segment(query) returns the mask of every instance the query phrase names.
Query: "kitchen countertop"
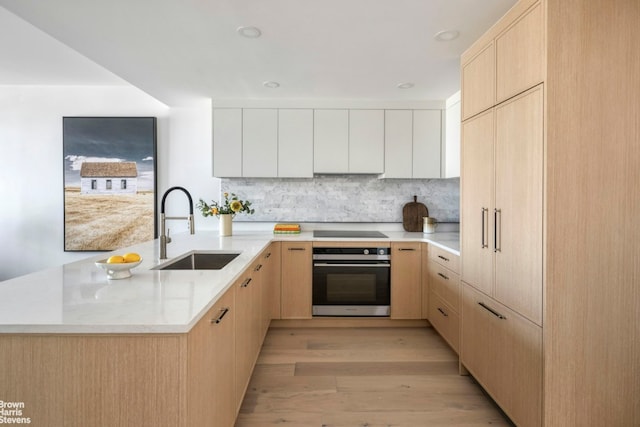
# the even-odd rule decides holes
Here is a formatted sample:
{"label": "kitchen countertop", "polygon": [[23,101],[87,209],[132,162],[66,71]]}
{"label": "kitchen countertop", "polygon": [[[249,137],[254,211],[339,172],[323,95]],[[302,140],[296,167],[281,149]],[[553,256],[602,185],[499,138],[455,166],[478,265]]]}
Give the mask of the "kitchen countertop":
{"label": "kitchen countertop", "polygon": [[[270,232],[236,232],[231,237],[219,237],[216,231],[202,231],[194,235],[182,234],[172,236],[173,242],[167,245],[168,260],[159,261],[159,241],[155,240],[71,263],[0,282],[0,333],[54,333],[58,334],[131,333],[187,333],[207,311],[272,241],[348,241],[372,239],[354,239],[314,238],[312,232],[305,232],[295,235],[275,235]],[[221,270],[152,270],[156,267],[193,250],[240,252],[239,256]],[[132,278],[108,281],[105,271],[95,266],[95,262],[116,253],[122,254],[128,252],[138,252],[142,257],[142,263],[132,270]],[[421,232],[383,231],[391,241],[424,241],[459,255],[459,232],[425,234]]]}

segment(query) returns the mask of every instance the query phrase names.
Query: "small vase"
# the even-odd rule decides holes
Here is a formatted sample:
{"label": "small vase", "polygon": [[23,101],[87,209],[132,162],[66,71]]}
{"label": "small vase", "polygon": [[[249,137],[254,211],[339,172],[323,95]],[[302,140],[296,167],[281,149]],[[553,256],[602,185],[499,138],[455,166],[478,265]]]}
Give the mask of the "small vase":
{"label": "small vase", "polygon": [[220,217],[219,232],[220,236],[231,236],[232,234],[232,223],[233,215],[231,214],[221,214]]}

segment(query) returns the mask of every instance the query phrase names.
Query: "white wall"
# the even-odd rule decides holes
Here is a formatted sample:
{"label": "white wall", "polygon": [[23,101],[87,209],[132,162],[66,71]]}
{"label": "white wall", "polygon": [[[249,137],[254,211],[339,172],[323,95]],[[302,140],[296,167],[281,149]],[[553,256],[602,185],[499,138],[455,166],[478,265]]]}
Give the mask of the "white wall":
{"label": "white wall", "polygon": [[[2,205],[0,212],[0,281],[34,271],[93,255],[86,252],[64,252],[63,197],[62,116],[158,116],[158,190],[161,195],[170,185],[182,185],[192,192],[196,201],[198,197],[212,198],[219,193],[219,181],[211,177],[211,144],[210,140],[211,114],[210,105],[184,109],[171,109],[133,86],[0,86],[0,198]],[[173,194],[167,204],[184,206],[181,211],[186,213],[186,202],[173,201]]]}

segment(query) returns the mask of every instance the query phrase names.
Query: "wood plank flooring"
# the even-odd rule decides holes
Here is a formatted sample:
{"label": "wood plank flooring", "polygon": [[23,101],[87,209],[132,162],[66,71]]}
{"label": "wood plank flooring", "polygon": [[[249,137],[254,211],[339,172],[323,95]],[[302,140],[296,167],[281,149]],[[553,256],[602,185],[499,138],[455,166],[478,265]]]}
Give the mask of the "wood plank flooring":
{"label": "wood plank flooring", "polygon": [[432,328],[272,328],[268,332],[238,417],[236,427],[294,426],[299,427],[395,427],[512,425],[502,414],[471,377],[458,375],[458,360],[455,354]]}

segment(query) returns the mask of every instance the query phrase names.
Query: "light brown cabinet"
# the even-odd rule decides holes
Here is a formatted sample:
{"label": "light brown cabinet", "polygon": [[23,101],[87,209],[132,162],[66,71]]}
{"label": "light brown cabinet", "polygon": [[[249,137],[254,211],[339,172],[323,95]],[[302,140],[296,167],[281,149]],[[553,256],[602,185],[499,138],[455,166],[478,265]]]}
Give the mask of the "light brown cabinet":
{"label": "light brown cabinet", "polygon": [[544,103],[542,85],[496,107],[495,190],[494,232],[495,270],[495,286],[493,295],[495,299],[538,325],[542,325],[543,253],[543,160],[544,144],[543,127]]}
{"label": "light brown cabinet", "polygon": [[421,243],[421,294],[422,292],[421,301],[422,306],[421,309],[421,319],[429,319],[429,297],[430,293],[429,272],[429,243]]}
{"label": "light brown cabinet", "polygon": [[421,242],[391,242],[391,272],[390,276],[391,286],[391,313],[390,315],[392,319],[420,319],[422,312],[422,293]]}
{"label": "light brown cabinet", "polygon": [[542,82],[544,78],[544,57],[545,59],[543,8],[542,3],[537,3],[520,17],[495,39],[496,63],[495,67],[496,79],[496,102],[499,103],[528,89]]}
{"label": "light brown cabinet", "polygon": [[544,12],[542,3],[535,0],[524,0],[514,7],[494,29],[494,37],[487,38],[485,42],[472,47],[464,56],[462,66],[462,118],[465,120],[544,81],[545,66]]}
{"label": "light brown cabinet", "polygon": [[488,112],[473,118],[463,124],[462,230],[462,280],[474,286],[538,325],[542,325],[542,272],[543,146],[543,87],[537,87],[498,106]]}
{"label": "light brown cabinet", "polygon": [[166,425],[186,427],[232,427],[236,414],[234,383],[235,348],[234,343],[234,290],[230,288],[187,334],[101,334],[41,335],[29,334],[0,336],[0,377],[0,393],[5,401],[25,402],[25,413],[35,425],[56,427],[61,425],[73,427],[106,425],[113,426],[153,426]]}
{"label": "light brown cabinet", "polygon": [[188,369],[191,379],[188,386],[188,412],[191,417],[187,425],[198,426],[232,427],[236,419],[235,371],[235,291],[231,288],[216,303],[188,334]]}
{"label": "light brown cabinet", "polygon": [[492,218],[494,202],[494,191],[495,163],[494,157],[495,121],[495,109],[491,109],[462,123],[462,143],[461,200],[461,247],[462,261],[461,272],[462,280],[473,285],[487,294],[491,295],[493,290],[494,254],[492,246],[494,232]]}
{"label": "light brown cabinet", "polygon": [[281,247],[281,262],[282,268],[281,275],[281,319],[310,319],[312,316],[312,246],[311,242],[282,242]]}
{"label": "light brown cabinet", "polygon": [[236,366],[235,373],[235,395],[236,409],[239,410],[258,354],[260,343],[260,314],[261,292],[259,280],[253,273],[256,266],[252,265],[233,285],[236,295],[235,341]]}
{"label": "light brown cabinet", "polygon": [[534,324],[468,285],[463,285],[463,317],[461,353],[461,361],[516,424],[520,426],[537,426],[541,425],[542,387],[542,328]]}
{"label": "light brown cabinet", "polygon": [[459,329],[460,325],[460,314],[435,293],[431,293],[429,300],[429,321],[435,329],[445,340],[456,353],[459,353],[460,333]]}
{"label": "light brown cabinet", "polygon": [[496,98],[495,89],[495,46],[492,40],[473,58],[462,65],[462,90],[461,94],[462,102],[462,119],[464,120],[493,106]]}
{"label": "light brown cabinet", "polygon": [[272,242],[266,250],[261,255],[264,267],[263,278],[265,285],[266,292],[264,304],[266,308],[264,315],[266,324],[264,328],[268,328],[271,319],[280,319],[281,313],[281,242]]}
{"label": "light brown cabinet", "polygon": [[429,245],[429,260],[427,273],[430,293],[428,305],[429,320],[432,325],[457,353],[459,352],[459,344],[460,300],[461,296],[460,279],[458,272],[459,264],[459,256],[451,253],[433,245]]}
{"label": "light brown cabinet", "polygon": [[[460,360],[517,425],[540,426],[542,417],[543,236],[545,123],[544,54],[544,6],[536,0],[522,0],[479,42],[463,55],[463,70],[467,63],[472,64],[493,48],[495,55],[495,102],[483,109],[478,108],[473,88],[483,83],[463,74],[463,100],[470,102],[462,127],[461,220],[461,274],[463,293],[461,311]],[[469,96],[465,97],[464,90],[471,89]],[[486,62],[485,71],[493,66]]]}

